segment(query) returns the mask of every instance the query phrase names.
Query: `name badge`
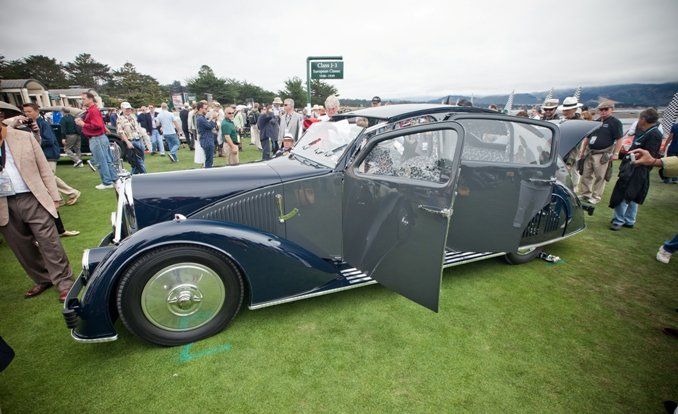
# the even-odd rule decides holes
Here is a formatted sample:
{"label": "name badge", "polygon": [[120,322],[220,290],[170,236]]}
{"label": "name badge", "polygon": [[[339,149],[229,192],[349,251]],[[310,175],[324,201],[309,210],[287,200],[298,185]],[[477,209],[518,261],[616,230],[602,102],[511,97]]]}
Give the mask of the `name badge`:
{"label": "name badge", "polygon": [[592,136],[590,139],[590,140],[589,144],[591,145],[595,143],[597,138],[597,136]]}
{"label": "name badge", "polygon": [[15,191],[14,191],[12,183],[7,173],[4,171],[0,173],[0,196],[5,196],[3,197],[11,196],[15,195]]}

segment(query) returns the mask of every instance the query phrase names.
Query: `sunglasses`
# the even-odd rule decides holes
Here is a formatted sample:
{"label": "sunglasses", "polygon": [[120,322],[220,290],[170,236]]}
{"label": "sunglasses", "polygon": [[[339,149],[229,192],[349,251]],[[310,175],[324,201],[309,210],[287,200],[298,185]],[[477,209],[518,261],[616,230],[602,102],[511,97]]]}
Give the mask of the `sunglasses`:
{"label": "sunglasses", "polygon": [[600,108],[599,111],[608,111],[612,108]]}
{"label": "sunglasses", "polygon": [[556,109],[554,108],[545,108],[542,110],[547,111],[553,111]]}
{"label": "sunglasses", "polygon": [[235,113],[233,112],[226,112],[227,115],[231,115]]}

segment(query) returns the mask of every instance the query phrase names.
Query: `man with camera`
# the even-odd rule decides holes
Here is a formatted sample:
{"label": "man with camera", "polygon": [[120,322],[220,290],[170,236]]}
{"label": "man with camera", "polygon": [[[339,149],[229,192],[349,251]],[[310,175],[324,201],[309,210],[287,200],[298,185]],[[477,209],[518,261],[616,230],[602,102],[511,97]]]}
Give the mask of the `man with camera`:
{"label": "man with camera", "polygon": [[[649,189],[650,180],[649,175],[652,167],[634,164],[635,153],[631,153],[623,159],[619,168],[619,175],[610,199],[609,207],[615,210],[610,229],[616,231],[622,228],[633,228],[636,221],[638,206],[644,202]],[[641,149],[647,150],[653,158],[658,158],[663,136],[658,127],[658,112],[652,107],[641,112],[638,119],[637,130],[630,150]]]}
{"label": "man with camera", "polygon": [[208,104],[204,101],[199,101],[196,108],[198,115],[196,119],[197,133],[199,137],[199,143],[205,154],[205,159],[204,168],[211,168],[213,164],[215,146],[214,142],[216,137],[215,130],[217,126],[218,112],[213,110],[210,119],[206,119],[206,115],[208,110]]}
{"label": "man with camera", "polygon": [[[59,300],[64,301],[72,283],[72,271],[65,250],[61,244],[54,220],[57,216],[61,198],[52,170],[40,145],[31,132],[13,128],[21,124],[16,122],[25,120],[20,117],[6,121],[8,125],[0,121],[0,232],[29,277],[34,281],[35,285],[24,294],[25,298],[31,298],[39,295],[53,286],[59,291]],[[2,109],[2,117],[17,115]]]}

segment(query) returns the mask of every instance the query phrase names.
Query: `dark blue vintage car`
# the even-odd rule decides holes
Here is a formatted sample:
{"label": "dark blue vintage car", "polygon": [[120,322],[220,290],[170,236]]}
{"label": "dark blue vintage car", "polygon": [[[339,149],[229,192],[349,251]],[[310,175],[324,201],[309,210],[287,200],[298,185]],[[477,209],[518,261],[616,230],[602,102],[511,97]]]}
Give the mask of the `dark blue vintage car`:
{"label": "dark blue vintage car", "polygon": [[168,346],[184,344],[214,335],[224,329],[244,305],[256,309],[378,283],[437,312],[442,268],[503,255],[511,263],[523,263],[539,255],[541,247],[584,230],[584,213],[562,159],[598,123],[574,120],[558,125],[479,110],[443,105],[395,105],[356,111],[311,126],[287,157],[232,167],[139,175],[122,179],[118,187],[117,211],[112,215],[113,232],[96,248],[84,251],[83,269],[65,303],[64,316],[75,340],[88,342],[116,340],[114,322],[119,315],[127,329],[150,342]]}

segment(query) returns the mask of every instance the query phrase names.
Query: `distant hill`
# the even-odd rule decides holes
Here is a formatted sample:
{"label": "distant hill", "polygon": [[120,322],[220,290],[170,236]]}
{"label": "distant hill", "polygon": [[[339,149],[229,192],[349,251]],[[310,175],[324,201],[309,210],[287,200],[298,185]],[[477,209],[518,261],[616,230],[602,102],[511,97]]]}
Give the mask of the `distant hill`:
{"label": "distant hill", "polygon": [[[678,82],[658,84],[627,84],[590,87],[582,86],[581,100],[585,105],[594,106],[602,99],[609,99],[617,102],[617,106],[651,106],[662,107],[667,105],[678,90]],[[549,91],[546,91],[514,94],[513,106],[541,104]],[[495,104],[501,107],[507,102],[509,94],[495,95],[474,97],[474,106],[484,106]],[[554,90],[554,97],[562,101],[565,97],[573,95],[576,88]],[[455,102],[459,98],[471,100],[471,96],[451,95],[451,102]],[[425,101],[431,103],[439,103],[448,98],[446,96]]]}
{"label": "distant hill", "polygon": [[[678,82],[657,84],[643,84],[639,83],[590,87],[582,86],[582,92],[581,99],[584,104],[593,107],[603,98],[615,101],[618,106],[627,107],[639,106],[644,107],[654,106],[663,107],[667,105],[678,90]],[[547,91],[514,94],[514,107],[519,106],[541,104],[548,93]],[[473,101],[475,106],[487,106],[494,103],[501,108],[507,101],[509,94],[502,95],[474,96]],[[383,102],[398,103],[411,103],[415,102],[440,103],[448,98],[447,96],[435,97],[430,96],[426,97],[411,97],[395,99],[382,98]],[[370,107],[371,101],[366,99],[357,99],[341,98],[342,105],[357,107]],[[554,96],[562,102],[565,97],[574,95],[575,87],[567,89],[559,89],[554,91]],[[454,94],[449,96],[452,104],[461,98],[471,100],[471,96]]]}

